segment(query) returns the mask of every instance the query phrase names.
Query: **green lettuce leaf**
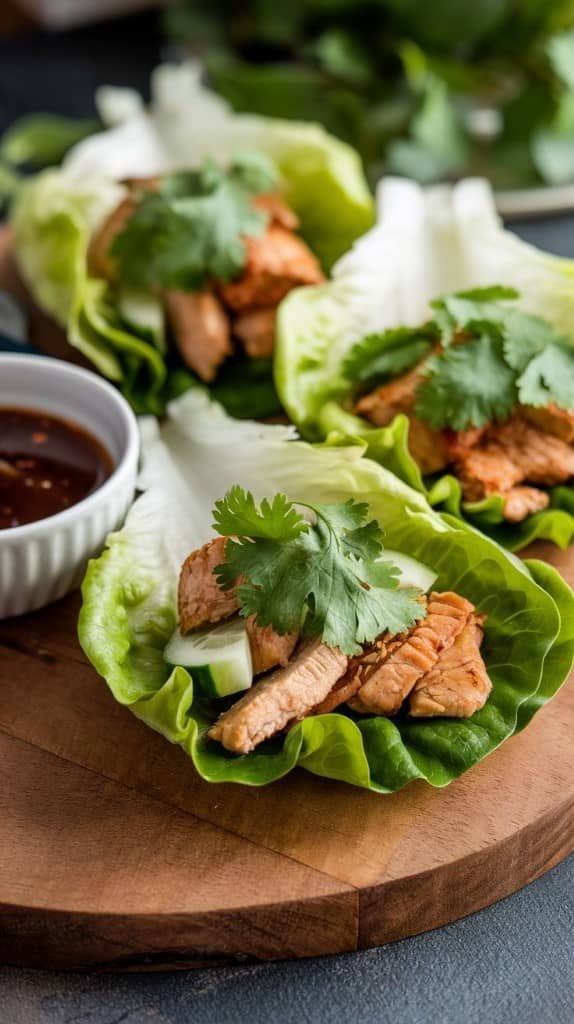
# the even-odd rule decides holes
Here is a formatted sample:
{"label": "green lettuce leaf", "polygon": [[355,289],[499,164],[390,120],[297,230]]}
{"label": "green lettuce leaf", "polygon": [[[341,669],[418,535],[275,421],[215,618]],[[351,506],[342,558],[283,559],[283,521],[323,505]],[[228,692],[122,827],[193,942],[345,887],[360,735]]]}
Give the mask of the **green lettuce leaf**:
{"label": "green lettuce leaf", "polygon": [[374,221],[373,204],[358,155],[351,147],[332,136],[317,124],[234,113],[228,103],[202,85],[200,68],[192,61],[178,65],[163,64],[153,73],[151,85],[152,103],[146,112],[137,95],[128,90],[108,90],[100,109],[103,119],[114,127],[79,144],[67,158],[66,165],[79,174],[99,174],[116,180],[198,166],[208,156],[226,165],[237,152],[262,152],[273,161],[283,181],[286,199],[300,217],[303,234],[327,270]]}
{"label": "green lettuce leaf", "polygon": [[[574,487],[554,488],[550,507],[519,524],[504,523],[500,499],[491,498],[479,503],[463,503],[457,481],[449,475],[431,483],[428,490],[405,447],[407,426],[404,416],[382,433],[348,410],[350,385],[345,375],[353,345],[372,334],[425,323],[432,314],[430,304],[437,296],[500,285],[519,291],[521,311],[549,319],[559,334],[570,335],[574,312],[574,262],[545,254],[502,229],[487,183],[469,179],[449,189],[423,190],[413,182],[385,179],[378,188],[378,223],[335,266],[330,283],[291,292],[279,307],[275,375],[277,391],[286,411],[306,437],[318,441],[332,431],[364,438],[369,443],[369,455],[423,492],[434,506],[468,520],[508,548],[519,550],[535,538],[545,538],[563,547],[574,540]],[[517,311],[513,356],[520,364],[520,315]],[[556,359],[550,368],[556,377]]]}
{"label": "green lettuce leaf", "polygon": [[[203,779],[261,785],[282,777],[295,766],[382,793],[393,791],[418,778],[442,787],[487,755],[519,728],[556,692],[567,674],[574,652],[574,597],[552,568],[534,563],[530,569],[462,521],[433,513],[422,495],[365,455],[366,443],[349,444],[334,432],[328,444],[312,445],[295,439],[293,428],[232,421],[201,392],[189,393],[172,405],[164,426],[143,421],[144,461],[140,487],[143,492],[130,512],[123,530],[109,536],[107,550],[90,564],[84,583],[78,634],[84,650],[119,702],[189,755]],[[293,500],[330,503],[355,498],[366,504],[385,532],[385,544],[420,559],[438,572],[437,588],[457,588],[489,616],[483,652],[494,689],[485,708],[468,720],[390,720],[341,712],[309,718],[245,756],[233,756],[205,736],[218,706],[195,693],[192,677],[182,667],[172,671],[163,659],[163,649],[177,621],[176,592],[179,568],[188,551],[210,538],[212,505],[236,482],[253,493],[257,501],[281,491]],[[372,442],[383,445],[382,435]]]}
{"label": "green lettuce leaf", "polygon": [[12,215],[15,250],[20,270],[36,301],[63,326],[67,326],[82,301],[88,278],[86,254],[89,237],[119,203],[125,194],[125,188],[118,183],[98,176],[77,177],[57,170],[47,170],[21,185]]}
{"label": "green lettuce leaf", "polygon": [[[125,322],[119,334],[115,328],[119,319],[108,293],[106,323],[94,324],[93,291],[104,286],[88,281],[87,250],[90,235],[126,194],[119,182],[130,177],[198,167],[208,156],[225,165],[235,154],[263,153],[274,163],[288,201],[300,217],[302,234],[327,269],[373,221],[373,204],[355,151],[317,125],[234,114],[224,101],[204,88],[193,65],[159,67],[152,80],[152,104],[146,112],[138,96],[129,90],[106,90],[100,98],[102,118],[114,126],[87,139],[71,150],[62,169],[42,173],[22,186],[13,209],[14,249],[23,275],[35,300],[67,330],[70,343],[81,350],[103,374],[118,382],[138,412],[164,412],[169,387],[161,393],[159,378],[170,374],[165,368],[160,372],[156,353],[151,352],[149,333]],[[280,410],[268,362],[239,370],[237,359],[219,375],[217,396],[233,414],[270,416]]]}

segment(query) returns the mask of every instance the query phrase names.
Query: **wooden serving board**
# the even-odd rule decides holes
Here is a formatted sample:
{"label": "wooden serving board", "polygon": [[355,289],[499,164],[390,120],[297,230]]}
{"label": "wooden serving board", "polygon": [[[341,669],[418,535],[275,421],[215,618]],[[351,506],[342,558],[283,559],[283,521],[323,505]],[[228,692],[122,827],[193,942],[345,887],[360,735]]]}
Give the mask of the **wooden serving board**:
{"label": "wooden serving board", "polygon": [[[366,948],[439,926],[503,898],[550,868],[574,848],[574,688],[572,679],[526,730],[446,789],[435,791],[421,782],[384,797],[297,771],[276,784],[261,789],[203,783],[184,754],[119,706],[83,655],[76,640],[77,594],[42,611],[0,625],[0,960],[7,963],[74,968],[152,969],[238,960],[300,957]],[[549,559],[574,583],[574,557],[539,544],[535,553]],[[35,318],[34,342],[52,341]]]}

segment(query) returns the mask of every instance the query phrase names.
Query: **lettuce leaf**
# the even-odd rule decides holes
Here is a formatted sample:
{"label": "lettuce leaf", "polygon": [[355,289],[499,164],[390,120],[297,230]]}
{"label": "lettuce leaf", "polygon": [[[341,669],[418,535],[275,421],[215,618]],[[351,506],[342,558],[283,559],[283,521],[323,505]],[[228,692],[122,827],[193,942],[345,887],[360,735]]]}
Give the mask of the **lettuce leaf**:
{"label": "lettuce leaf", "polygon": [[[164,412],[169,386],[162,390],[161,379],[170,373],[154,351],[148,334],[125,322],[120,333],[111,295],[106,295],[107,317],[94,316],[94,294],[104,292],[104,283],[88,280],[87,249],[90,235],[126,194],[120,180],[197,166],[208,156],[224,163],[239,152],[263,152],[274,162],[281,178],[287,199],[300,216],[302,233],[327,269],[373,221],[373,205],[356,152],[317,125],[234,114],[224,101],[202,86],[196,65],[189,64],[158,67],[152,79],[152,104],[147,111],[136,92],[108,88],[98,92],[101,117],[113,127],[90,137],[72,149],[61,169],[44,172],[23,185],[13,211],[15,254],[33,298],[66,329],[70,340],[104,375],[117,382],[138,412]],[[280,410],[268,364],[238,375],[235,361],[221,380],[218,396],[235,415],[272,415]]]}
{"label": "lettuce leaf", "polygon": [[[261,785],[281,777],[297,765],[315,773],[383,793],[394,791],[417,777],[441,787],[471,767],[524,725],[563,683],[574,655],[574,597],[552,568],[534,563],[531,570],[459,519],[437,516],[421,495],[366,455],[366,443],[351,444],[334,432],[328,444],[312,445],[296,439],[294,428],[233,421],[200,392],[190,392],[174,403],[161,430],[154,421],[142,422],[144,460],[138,497],[122,530],[109,536],[107,550],[90,564],[84,583],[78,634],[84,650],[119,702],[186,752],[204,779]],[[341,712],[309,718],[247,756],[233,756],[205,736],[217,712],[216,704],[195,693],[192,678],[182,667],[172,671],[163,660],[163,649],[177,621],[176,591],[179,568],[186,554],[211,536],[211,510],[214,503],[234,482],[252,491],[258,501],[280,490],[295,500],[330,502],[358,498],[366,503],[385,531],[386,544],[420,559],[438,572],[437,588],[457,588],[489,615],[483,655],[495,688],[485,708],[468,720],[423,720],[364,718]]]}
{"label": "lettuce leaf", "polygon": [[463,503],[457,481],[448,475],[426,487],[408,452],[404,417],[382,433],[346,409],[350,388],[344,372],[345,360],[356,342],[370,334],[398,327],[421,325],[432,315],[430,303],[437,296],[496,284],[514,288],[520,293],[520,309],[550,320],[558,331],[570,334],[574,311],[574,261],[551,256],[523,242],[500,226],[489,187],[481,180],[468,179],[455,186],[423,190],[414,183],[385,178],[378,189],[378,223],[335,265],[330,283],[291,292],[279,309],[275,372],[276,388],[284,407],[305,436],[317,441],[332,430],[366,438],[370,455],[424,493],[432,505],[466,519],[510,549],[519,550],[535,538],[544,538],[564,547],[574,539],[574,488],[566,486],[553,489],[550,509],[535,514],[519,525],[503,522],[501,501],[495,497],[479,503]]}
{"label": "lettuce leaf", "polygon": [[118,180],[177,169],[196,167],[208,156],[226,164],[238,152],[257,151],[265,153],[275,164],[283,180],[287,200],[299,215],[304,236],[327,269],[373,223],[373,205],[358,156],[351,147],[330,135],[320,125],[234,113],[228,103],[201,84],[201,66],[190,61],[180,65],[162,65],[153,73],[151,86],[152,102],[147,111],[130,90],[100,90],[100,113],[113,127],[80,143],[68,156],[65,166],[76,175],[98,174]]}

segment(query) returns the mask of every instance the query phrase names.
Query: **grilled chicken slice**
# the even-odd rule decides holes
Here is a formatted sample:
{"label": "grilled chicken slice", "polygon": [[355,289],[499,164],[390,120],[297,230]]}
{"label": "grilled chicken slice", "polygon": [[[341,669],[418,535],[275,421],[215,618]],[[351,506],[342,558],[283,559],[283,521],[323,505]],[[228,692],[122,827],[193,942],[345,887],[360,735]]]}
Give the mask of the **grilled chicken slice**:
{"label": "grilled chicken slice", "polygon": [[537,408],[529,406],[525,406],[522,411],[527,420],[539,427],[546,432],[560,438],[567,443],[574,444],[574,410],[564,410],[552,403],[547,407]]}
{"label": "grilled chicken slice", "polygon": [[178,610],[180,631],[183,636],[193,629],[212,623],[216,623],[236,613],[239,607],[235,588],[223,590],[218,583],[213,570],[225,560],[225,548],[227,537],[217,537],[199,549],[192,552],[185,561],[180,572],[178,595]]}
{"label": "grilled chicken slice", "polygon": [[256,208],[265,212],[268,214],[271,222],[279,225],[289,231],[297,231],[300,225],[299,219],[296,213],[290,208],[279,193],[267,193],[258,195],[254,200],[253,204]]}
{"label": "grilled chicken slice", "polygon": [[[235,587],[226,591],[221,589],[214,574],[215,568],[224,561],[226,538],[217,537],[187,557],[180,574],[178,597],[178,610],[181,635],[185,635],[195,628],[216,623],[236,613],[239,609]],[[271,626],[263,627],[256,624],[255,616],[250,616],[246,622],[255,676],[266,672],[278,665],[286,665],[295,647],[298,637],[297,633],[278,635]]]}
{"label": "grilled chicken slice", "polygon": [[208,732],[209,737],[220,742],[228,750],[238,754],[247,754],[260,743],[284,729],[288,724],[303,718],[318,704],[322,701],[345,671],[348,658],[338,650],[331,648],[318,639],[305,644],[290,663],[263,677],[218,719]]}
{"label": "grilled chicken slice", "polygon": [[237,312],[256,307],[276,306],[292,288],[298,285],[313,284],[323,280],[323,275],[317,260],[302,240],[280,225],[271,223],[262,236],[245,238],[247,258],[244,271],[237,280],[219,284],[219,292],[226,306]]}
{"label": "grilled chicken slice", "polygon": [[[558,437],[546,433],[530,423],[520,415],[516,415],[502,425],[494,425],[489,428],[481,442],[475,447],[456,465],[463,487],[464,498],[471,501],[480,499],[491,494],[504,494],[523,482],[548,486],[568,480],[574,473],[574,449]],[[517,503],[510,497],[509,509],[516,522]],[[524,506],[528,515],[528,501],[524,500]],[[531,493],[528,500],[534,500]]]}
{"label": "grilled chicken slice", "polygon": [[275,345],[276,307],[262,307],[264,308],[250,310],[242,313],[236,318],[233,327],[234,334],[239,338],[247,355],[251,358],[268,357],[272,355]]}
{"label": "grilled chicken slice", "polygon": [[489,426],[485,425],[480,427],[472,427],[462,431],[456,431],[449,429],[443,430],[441,433],[448,457],[449,461],[459,461],[465,457],[482,439]]}
{"label": "grilled chicken slice", "polygon": [[437,473],[446,468],[449,462],[448,452],[441,432],[434,431],[425,423],[411,413],[409,417],[409,425],[408,444],[410,452],[420,468],[423,474]]}
{"label": "grilled chicken slice", "polygon": [[409,450],[423,473],[437,472],[445,468],[449,461],[448,449],[441,433],[435,431],[413,414],[417,390],[422,378],[421,371],[425,361],[423,360],[413,369],[401,377],[381,386],[360,399],[356,406],[356,412],[364,416],[376,426],[386,426],[401,412],[409,417]]}
{"label": "grilled chicken slice", "polygon": [[255,616],[250,616],[247,620],[247,631],[250,644],[254,675],[258,675],[269,671],[277,666],[286,666],[298,640],[298,634],[294,632],[282,635],[278,634],[271,626],[262,627],[257,624]]}
{"label": "grilled chicken slice", "polygon": [[521,522],[528,516],[544,509],[549,505],[550,499],[547,493],[534,487],[521,485],[514,487],[504,494],[504,506],[503,513],[505,521],[514,522]]}
{"label": "grilled chicken slice", "polygon": [[447,716],[464,718],[469,717],[486,703],[492,688],[480,651],[483,634],[483,618],[472,614],[468,622],[449,648],[441,652],[433,668],[415,684],[410,696],[410,714],[415,717]]}
{"label": "grilled chicken slice", "polygon": [[88,249],[87,259],[89,271],[93,276],[102,277],[112,282],[115,278],[115,263],[109,252],[110,247],[115,239],[124,229],[128,221],[135,211],[137,204],[131,196],[126,196],[95,233],[90,242]]}
{"label": "grilled chicken slice", "polygon": [[469,601],[453,592],[433,593],[428,601],[426,617],[414,626],[410,632],[389,642],[379,641],[364,654],[352,660],[348,672],[358,673],[361,681],[357,696],[350,702],[353,708],[364,713],[391,715],[396,713],[417,682],[433,668],[441,652],[449,648],[464,628],[475,608]]}
{"label": "grilled chicken slice", "polygon": [[422,360],[411,370],[402,376],[382,385],[359,399],[356,406],[356,412],[364,416],[376,426],[384,426],[389,424],[398,413],[410,414],[415,404],[417,391],[422,379],[422,369],[426,360]]}
{"label": "grilled chicken slice", "polygon": [[331,690],[321,702],[313,708],[310,714],[315,715],[329,713],[333,711],[342,704],[350,702],[362,685],[361,674],[353,669],[351,660],[347,670],[335,684]]}
{"label": "grilled chicken slice", "polygon": [[191,292],[170,290],[163,293],[167,315],[173,331],[177,347],[185,364],[195,372],[204,382],[209,383],[215,379],[220,365],[232,352],[230,322],[218,298],[211,292]]}

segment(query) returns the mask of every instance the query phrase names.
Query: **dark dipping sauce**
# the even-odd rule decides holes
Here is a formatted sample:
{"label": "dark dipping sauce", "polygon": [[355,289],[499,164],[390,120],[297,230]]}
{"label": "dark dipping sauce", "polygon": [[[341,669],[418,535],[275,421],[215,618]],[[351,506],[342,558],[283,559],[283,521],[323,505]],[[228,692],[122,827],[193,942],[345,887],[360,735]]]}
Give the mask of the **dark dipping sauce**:
{"label": "dark dipping sauce", "polygon": [[47,518],[75,505],[94,491],[111,475],[113,468],[112,458],[102,444],[89,433],[77,425],[46,413],[27,409],[0,407],[0,529],[7,529]]}

